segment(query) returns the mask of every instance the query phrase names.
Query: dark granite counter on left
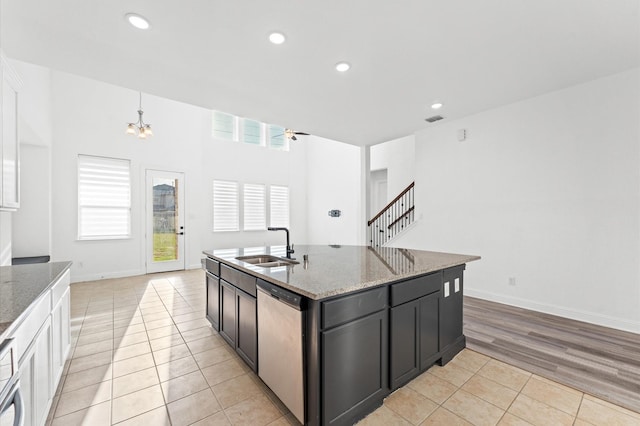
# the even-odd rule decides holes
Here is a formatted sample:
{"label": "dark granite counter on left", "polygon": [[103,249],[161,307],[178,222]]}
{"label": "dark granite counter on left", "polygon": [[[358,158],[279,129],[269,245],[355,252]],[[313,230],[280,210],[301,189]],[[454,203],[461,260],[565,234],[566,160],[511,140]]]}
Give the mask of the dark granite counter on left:
{"label": "dark granite counter on left", "polygon": [[9,266],[0,267],[0,341],[2,341],[7,333],[11,331],[23,315],[27,316],[30,308],[71,266],[71,262],[52,262],[52,263]]}

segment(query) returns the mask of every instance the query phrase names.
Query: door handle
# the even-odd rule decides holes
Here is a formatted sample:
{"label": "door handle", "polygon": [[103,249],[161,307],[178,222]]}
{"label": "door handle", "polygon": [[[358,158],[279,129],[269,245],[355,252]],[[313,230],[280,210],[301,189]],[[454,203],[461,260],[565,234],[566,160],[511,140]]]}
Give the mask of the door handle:
{"label": "door handle", "polygon": [[176,235],[184,235],[184,232],[177,232]]}

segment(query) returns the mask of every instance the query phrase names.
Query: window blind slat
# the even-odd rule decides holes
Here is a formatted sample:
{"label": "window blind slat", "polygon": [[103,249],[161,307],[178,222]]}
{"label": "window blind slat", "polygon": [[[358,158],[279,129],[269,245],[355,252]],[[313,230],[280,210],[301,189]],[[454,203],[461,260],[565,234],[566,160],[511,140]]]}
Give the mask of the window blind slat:
{"label": "window blind slat", "polygon": [[97,239],[126,238],[130,236],[131,222],[130,213],[131,203],[130,160],[78,155],[78,239]]}

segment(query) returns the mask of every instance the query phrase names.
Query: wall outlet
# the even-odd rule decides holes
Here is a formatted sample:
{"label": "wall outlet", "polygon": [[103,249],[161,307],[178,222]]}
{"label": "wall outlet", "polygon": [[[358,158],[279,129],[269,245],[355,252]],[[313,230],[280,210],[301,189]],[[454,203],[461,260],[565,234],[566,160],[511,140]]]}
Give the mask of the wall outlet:
{"label": "wall outlet", "polygon": [[516,278],[514,277],[510,277],[509,276],[508,281],[509,286],[516,286]]}

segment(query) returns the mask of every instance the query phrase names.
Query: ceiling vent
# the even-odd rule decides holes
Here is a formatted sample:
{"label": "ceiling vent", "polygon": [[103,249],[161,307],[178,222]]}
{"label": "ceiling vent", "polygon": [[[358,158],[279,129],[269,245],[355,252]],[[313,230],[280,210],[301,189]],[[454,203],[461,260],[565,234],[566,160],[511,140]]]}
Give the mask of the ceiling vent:
{"label": "ceiling vent", "polygon": [[432,123],[443,119],[445,117],[443,117],[439,115],[434,115],[436,116],[429,117],[424,120],[430,123]]}

